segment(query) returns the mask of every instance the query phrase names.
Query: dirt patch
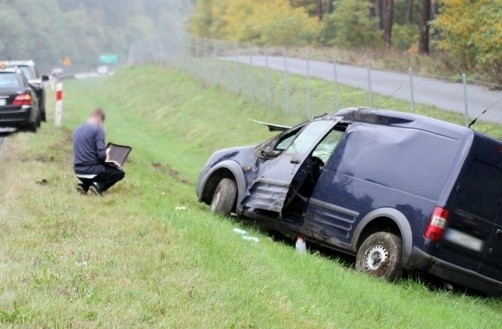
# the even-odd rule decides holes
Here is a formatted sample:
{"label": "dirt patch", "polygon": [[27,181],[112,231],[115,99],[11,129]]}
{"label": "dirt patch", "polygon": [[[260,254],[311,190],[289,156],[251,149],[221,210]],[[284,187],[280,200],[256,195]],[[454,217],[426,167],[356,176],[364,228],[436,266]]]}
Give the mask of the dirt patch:
{"label": "dirt patch", "polygon": [[39,155],[35,157],[35,161],[45,163],[53,162],[55,161],[55,157],[53,156],[41,155]]}
{"label": "dirt patch", "polygon": [[193,183],[182,175],[180,172],[175,169],[171,167],[157,162],[152,162],[152,167],[156,170],[165,174],[171,177],[177,181],[185,185],[193,185]]}

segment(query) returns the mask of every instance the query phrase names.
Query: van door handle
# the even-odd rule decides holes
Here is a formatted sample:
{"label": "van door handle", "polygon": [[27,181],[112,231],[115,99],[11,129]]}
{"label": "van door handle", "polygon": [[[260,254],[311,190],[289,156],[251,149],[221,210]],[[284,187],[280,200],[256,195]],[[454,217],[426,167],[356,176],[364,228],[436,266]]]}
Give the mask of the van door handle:
{"label": "van door handle", "polygon": [[502,229],[497,229],[496,233],[497,237],[502,238]]}
{"label": "van door handle", "polygon": [[292,164],[299,164],[302,162],[298,159],[293,159],[289,162]]}

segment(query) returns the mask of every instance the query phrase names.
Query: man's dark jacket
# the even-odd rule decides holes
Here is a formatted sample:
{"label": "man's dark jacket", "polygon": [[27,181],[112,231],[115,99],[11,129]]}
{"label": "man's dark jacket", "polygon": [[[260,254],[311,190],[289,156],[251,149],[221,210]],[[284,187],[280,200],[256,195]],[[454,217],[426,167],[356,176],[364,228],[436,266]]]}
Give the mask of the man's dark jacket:
{"label": "man's dark jacket", "polygon": [[105,171],[104,162],[106,158],[105,133],[102,126],[90,123],[84,123],[76,129],[73,136],[74,150],[74,170],[77,175],[97,175]]}

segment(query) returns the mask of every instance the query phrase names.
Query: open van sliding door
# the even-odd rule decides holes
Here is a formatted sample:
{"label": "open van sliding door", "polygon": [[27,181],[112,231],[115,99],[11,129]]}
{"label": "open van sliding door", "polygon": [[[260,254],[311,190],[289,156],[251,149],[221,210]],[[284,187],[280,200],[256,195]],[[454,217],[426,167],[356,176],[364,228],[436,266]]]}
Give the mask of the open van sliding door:
{"label": "open van sliding door", "polygon": [[312,121],[306,125],[282,154],[272,160],[266,171],[250,186],[243,201],[244,210],[251,215],[261,211],[271,217],[279,217],[282,212],[289,194],[290,189],[296,187],[293,185],[302,184],[306,174],[305,164],[307,159],[317,145],[335,126],[342,119],[332,120],[323,120],[322,119]]}

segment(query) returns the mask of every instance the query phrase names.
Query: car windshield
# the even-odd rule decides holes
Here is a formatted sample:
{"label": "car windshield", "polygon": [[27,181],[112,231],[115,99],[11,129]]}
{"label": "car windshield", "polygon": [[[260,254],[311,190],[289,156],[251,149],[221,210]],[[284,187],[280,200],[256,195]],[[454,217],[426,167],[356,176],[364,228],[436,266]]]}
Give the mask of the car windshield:
{"label": "car windshield", "polygon": [[3,72],[5,73],[0,73],[0,89],[6,89],[19,88],[21,84],[20,83],[19,79],[15,73],[7,72]]}

